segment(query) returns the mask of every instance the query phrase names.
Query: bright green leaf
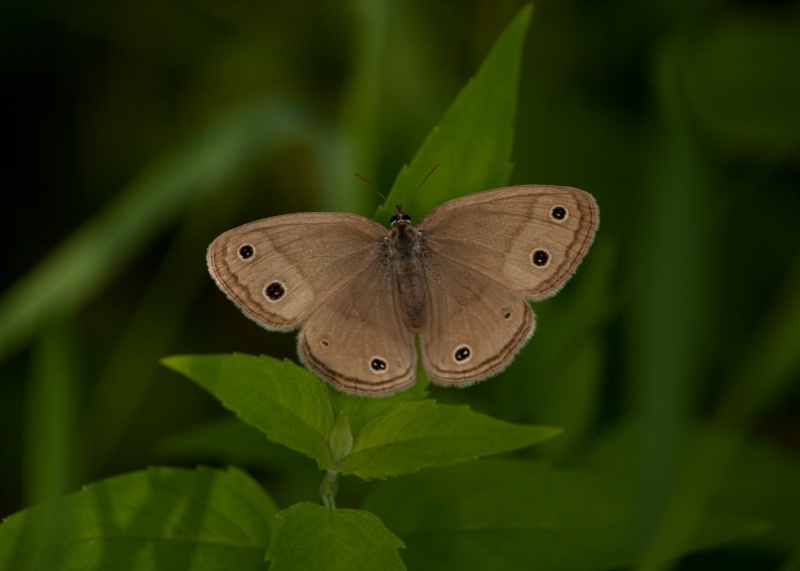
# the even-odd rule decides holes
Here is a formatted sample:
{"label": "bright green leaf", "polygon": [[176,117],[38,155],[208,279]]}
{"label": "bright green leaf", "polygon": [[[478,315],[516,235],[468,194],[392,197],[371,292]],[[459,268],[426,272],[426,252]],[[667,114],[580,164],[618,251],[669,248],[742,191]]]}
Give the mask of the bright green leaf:
{"label": "bright green leaf", "polygon": [[[401,203],[411,207],[416,212],[423,214],[449,199],[507,184],[511,170],[510,156],[512,151],[519,76],[523,44],[533,8],[529,5],[521,10],[496,43],[476,75],[461,91],[442,119],[440,124],[426,139],[410,164],[400,171],[387,200],[377,212],[374,219],[386,223],[394,213],[394,204]],[[441,165],[410,205],[409,198],[435,163]]]}
{"label": "bright green leaf", "polygon": [[377,418],[357,433],[351,454],[341,465],[341,472],[358,475],[363,478],[380,478],[417,471],[424,467],[442,465],[476,459],[481,456],[509,451],[532,445],[550,438],[560,433],[560,429],[551,427],[517,425],[494,419],[473,411],[467,407],[442,405],[426,400],[398,404],[387,413]]}
{"label": "bright green leaf", "polygon": [[[475,568],[501,570],[535,569],[539,571],[589,571],[621,567],[637,562],[635,503],[638,489],[623,480],[575,470],[559,470],[537,461],[506,461],[481,462],[435,469],[375,485],[362,506],[378,515],[408,546],[404,556],[411,569],[464,569]],[[753,520],[728,514],[705,514],[682,553],[708,548],[762,531],[765,525]]]}
{"label": "bright green leaf", "polygon": [[278,523],[267,557],[271,562],[270,571],[302,570],[307,571],[371,571],[376,570],[389,571],[406,569],[396,549],[405,545],[387,529],[377,516],[362,510],[331,510],[312,503],[300,503],[280,512],[276,516]]}
{"label": "bright green leaf", "polygon": [[314,458],[321,468],[328,468],[331,460],[328,446],[330,434],[333,427],[333,414],[327,388],[323,382],[303,368],[287,361],[280,361],[272,358],[235,354],[231,355],[175,356],[163,359],[162,363],[192,379],[220,400],[226,408],[236,413],[242,420],[264,432],[268,438]]}
{"label": "bright green leaf", "polygon": [[263,559],[270,540],[276,507],[270,497],[245,473],[234,469],[227,471],[203,468],[196,471],[170,468],[158,468],[111,478],[88,486],[83,490],[10,516],[0,527],[0,568],[17,571],[37,570],[81,571],[123,569],[131,571],[149,571],[153,569],[190,569],[194,571],[229,569],[241,571],[266,569]]}

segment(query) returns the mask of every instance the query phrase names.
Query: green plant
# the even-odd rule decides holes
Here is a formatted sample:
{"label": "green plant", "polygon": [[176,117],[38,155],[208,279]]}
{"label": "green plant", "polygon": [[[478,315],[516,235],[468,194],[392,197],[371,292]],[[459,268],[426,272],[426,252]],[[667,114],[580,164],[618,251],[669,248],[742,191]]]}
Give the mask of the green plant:
{"label": "green plant", "polygon": [[[490,568],[495,569],[602,569],[659,561],[756,533],[765,527],[756,519],[715,512],[686,501],[673,502],[681,521],[692,522],[691,532],[654,550],[642,545],[636,482],[630,475],[615,476],[579,469],[562,469],[526,456],[469,462],[481,456],[517,450],[556,436],[560,429],[503,422],[460,406],[440,404],[428,399],[424,379],[408,392],[378,401],[339,394],[298,366],[266,357],[228,356],[170,356],[163,364],[193,379],[245,422],[270,439],[315,460],[322,504],[311,496],[280,511],[266,490],[241,470],[157,468],[104,480],[64,498],[10,516],[0,529],[0,567],[12,569],[108,569],[118,567],[137,569],[263,569],[268,558],[271,569],[391,569]],[[509,174],[519,60],[530,9],[520,14],[411,163],[398,177],[387,204],[404,201],[433,163],[445,163],[413,205],[422,212],[455,195],[506,184]],[[590,394],[598,375],[596,341],[590,331],[605,315],[589,312],[574,320],[568,340],[547,341],[548,329],[543,327],[531,343],[572,344],[566,377]],[[525,383],[534,369],[523,355],[505,376],[490,382],[509,392]],[[620,457],[634,448],[625,434],[610,445]],[[359,493],[336,506],[336,486],[356,488]],[[579,416],[584,402],[561,404],[564,418]],[[217,434],[247,435],[240,423],[218,427]],[[601,269],[587,267],[587,281],[597,286]],[[525,406],[506,398],[510,417]],[[379,479],[361,490],[357,479]],[[385,207],[375,217],[387,219]],[[545,444],[557,448],[559,438]]]}

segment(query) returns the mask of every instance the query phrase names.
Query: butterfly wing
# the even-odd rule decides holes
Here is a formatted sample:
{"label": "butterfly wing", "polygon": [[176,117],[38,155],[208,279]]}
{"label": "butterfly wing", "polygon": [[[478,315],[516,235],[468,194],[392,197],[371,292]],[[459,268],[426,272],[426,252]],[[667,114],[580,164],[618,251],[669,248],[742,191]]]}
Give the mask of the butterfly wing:
{"label": "butterfly wing", "polygon": [[510,363],[514,355],[533,333],[535,322],[533,311],[521,295],[474,270],[457,262],[432,254],[426,261],[426,284],[428,296],[428,314],[419,333],[423,366],[432,382],[442,385],[468,385],[498,373]]}
{"label": "butterfly wing", "polygon": [[301,213],[273,217],[250,223],[225,232],[213,241],[207,252],[208,270],[218,286],[244,314],[268,329],[286,330],[293,329],[329,299],[348,286],[349,281],[373,264],[380,254],[381,242],[387,231],[374,221],[351,214],[337,213]]}
{"label": "butterfly wing", "polygon": [[420,222],[418,228],[427,238],[427,246],[439,257],[448,258],[476,271],[530,299],[541,299],[556,293],[575,271],[593,241],[599,222],[599,210],[593,197],[584,191],[567,187],[529,185],[509,187],[487,191],[452,200],[435,209]]}
{"label": "butterfly wing", "polygon": [[298,352],[306,367],[345,392],[374,396],[385,396],[409,387],[416,381],[417,354],[413,335],[400,318],[392,275],[384,259],[378,259],[350,281],[345,290],[339,292],[313,313],[303,327],[298,337]]}
{"label": "butterfly wing", "polygon": [[592,196],[578,189],[547,186],[518,186],[487,191],[449,201],[433,211],[420,222],[418,229],[424,236],[428,316],[419,334],[423,365],[434,382],[447,385],[467,385],[501,372],[535,331],[535,317],[525,298],[541,299],[557,292],[574,272],[594,239],[600,214]]}

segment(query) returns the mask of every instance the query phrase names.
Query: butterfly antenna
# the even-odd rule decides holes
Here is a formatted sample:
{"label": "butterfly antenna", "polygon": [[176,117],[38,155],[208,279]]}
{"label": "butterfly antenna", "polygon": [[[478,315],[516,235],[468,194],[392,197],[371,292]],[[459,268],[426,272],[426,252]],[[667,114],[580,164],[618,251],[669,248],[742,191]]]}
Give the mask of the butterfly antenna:
{"label": "butterfly antenna", "polygon": [[354,174],[369,186],[386,202],[387,198],[367,179],[363,176],[358,173]]}
{"label": "butterfly antenna", "polygon": [[426,175],[415,190],[409,199],[408,204],[411,203],[418,192],[433,173],[440,165],[439,163],[436,163]]}

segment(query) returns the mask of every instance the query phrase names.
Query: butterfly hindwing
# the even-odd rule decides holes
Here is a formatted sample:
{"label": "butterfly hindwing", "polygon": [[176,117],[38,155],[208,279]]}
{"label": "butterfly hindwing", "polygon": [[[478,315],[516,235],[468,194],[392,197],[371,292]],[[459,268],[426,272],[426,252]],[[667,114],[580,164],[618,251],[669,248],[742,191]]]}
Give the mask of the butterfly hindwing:
{"label": "butterfly hindwing", "polygon": [[314,312],[302,328],[298,338],[298,351],[303,362],[311,370],[343,391],[365,395],[387,395],[407,388],[415,383],[417,355],[413,334],[403,323],[397,309],[393,277],[382,259],[378,259],[364,271],[354,277],[344,290],[340,291]]}
{"label": "butterfly hindwing", "polygon": [[433,254],[425,272],[428,296],[427,318],[419,334],[423,367],[433,383],[445,385],[468,385],[500,372],[509,364],[518,350],[533,334],[535,323],[533,311],[522,296],[468,267],[446,258],[438,259]]}

